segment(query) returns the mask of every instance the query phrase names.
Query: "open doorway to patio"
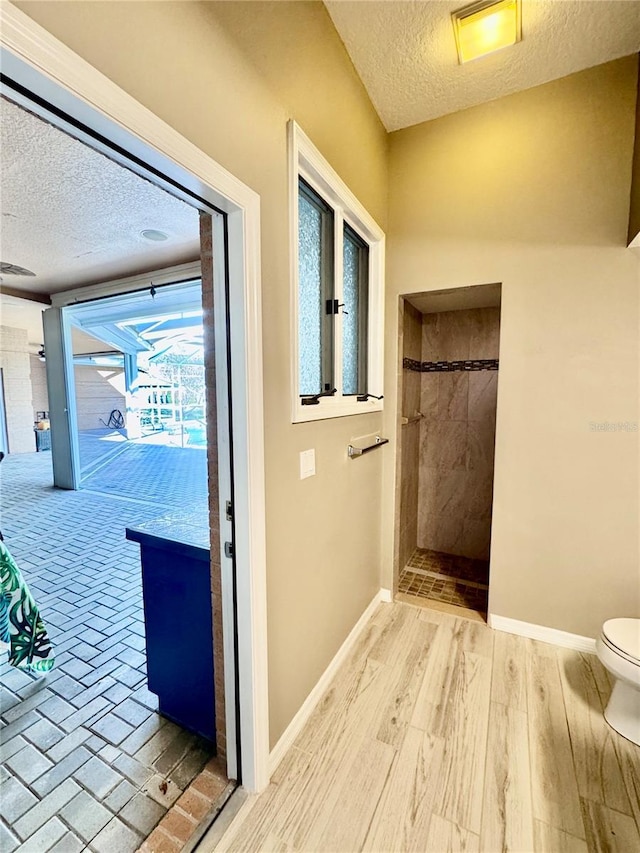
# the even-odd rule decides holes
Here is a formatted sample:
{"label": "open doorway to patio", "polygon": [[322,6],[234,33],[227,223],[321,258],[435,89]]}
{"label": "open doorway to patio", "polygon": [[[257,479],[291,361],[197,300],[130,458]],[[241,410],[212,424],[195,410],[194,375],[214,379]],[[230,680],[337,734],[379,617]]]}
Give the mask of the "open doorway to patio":
{"label": "open doorway to patio", "polygon": [[[202,296],[201,282],[199,278],[173,284],[151,285],[143,290],[69,305],[63,309],[69,320],[73,367],[66,373],[75,393],[75,418],[68,420],[69,428],[77,433],[78,479],[82,488],[130,496],[172,506],[207,497],[207,431]],[[130,472],[125,483],[119,474],[126,468]],[[65,296],[57,294],[54,301],[63,305]]]}
{"label": "open doorway to patio", "polygon": [[[227,738],[229,717],[235,718],[233,691],[229,715],[225,706],[225,684],[235,680],[234,641],[224,638],[220,542],[229,539],[229,563],[233,560],[232,511],[219,512],[232,496],[225,304],[214,306],[214,275],[211,247],[214,230],[223,255],[225,216],[205,206],[192,210],[198,256],[176,281],[175,264],[155,274],[135,273],[148,281],[142,289],[128,277],[101,282],[105,270],[92,268],[88,284],[76,279],[73,295],[49,283],[52,307],[46,309],[44,342],[36,356],[47,372],[47,391],[34,414],[38,433],[50,433],[55,475],[71,471],[80,490],[51,489],[50,451],[10,453],[2,469],[3,529],[9,546],[40,609],[55,650],[56,666],[47,676],[34,679],[22,670],[2,665],[3,760],[9,775],[8,820],[19,841],[37,845],[39,804],[55,793],[59,801],[54,818],[65,830],[65,842],[134,850],[201,774],[204,780],[188,802],[201,811],[187,814],[194,830],[202,813],[211,810],[213,793],[227,791],[225,751],[232,751],[233,776],[237,776],[236,742]],[[210,644],[217,662],[207,673],[215,682],[210,731],[192,730],[174,706],[166,713],[148,681],[148,612],[145,620],[138,546],[125,540],[125,530],[139,530],[167,515],[199,540],[187,545],[206,552]],[[189,694],[183,679],[174,683],[174,694]],[[82,186],[89,195],[98,192],[84,174]],[[178,649],[183,661],[195,658],[193,650]],[[171,544],[186,545],[179,535],[170,535]],[[209,763],[216,750],[223,763]],[[225,659],[223,644],[233,649]],[[42,120],[27,113],[29,123]],[[60,158],[69,171],[71,159]],[[42,191],[38,205],[47,205]],[[216,262],[224,271],[224,256]]]}

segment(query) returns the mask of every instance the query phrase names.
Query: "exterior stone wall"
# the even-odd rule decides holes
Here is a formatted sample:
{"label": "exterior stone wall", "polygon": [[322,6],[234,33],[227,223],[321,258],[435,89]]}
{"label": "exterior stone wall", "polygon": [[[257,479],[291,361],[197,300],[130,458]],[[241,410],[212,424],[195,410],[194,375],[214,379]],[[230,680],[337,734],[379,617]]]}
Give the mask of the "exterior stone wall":
{"label": "exterior stone wall", "polygon": [[2,373],[8,440],[8,449],[10,453],[35,452],[35,440],[33,430],[32,386],[30,372],[30,358],[28,344],[28,335],[26,330],[4,326],[0,326],[0,368]]}

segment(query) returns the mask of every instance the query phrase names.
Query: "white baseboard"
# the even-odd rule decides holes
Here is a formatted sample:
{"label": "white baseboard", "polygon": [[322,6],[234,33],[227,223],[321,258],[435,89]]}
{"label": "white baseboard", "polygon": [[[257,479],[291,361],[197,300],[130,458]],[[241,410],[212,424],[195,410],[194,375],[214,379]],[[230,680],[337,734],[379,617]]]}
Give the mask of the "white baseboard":
{"label": "white baseboard", "polygon": [[269,776],[273,774],[286,753],[295,740],[325,692],[340,666],[351,650],[379,604],[383,602],[388,602],[392,601],[390,591],[386,589],[380,589],[363,613],[310,693],[270,753],[268,762]]}
{"label": "white baseboard", "polygon": [[582,652],[596,654],[596,641],[591,638],[544,626],[492,614],[488,614],[488,624],[490,628],[536,640],[576,650]]}

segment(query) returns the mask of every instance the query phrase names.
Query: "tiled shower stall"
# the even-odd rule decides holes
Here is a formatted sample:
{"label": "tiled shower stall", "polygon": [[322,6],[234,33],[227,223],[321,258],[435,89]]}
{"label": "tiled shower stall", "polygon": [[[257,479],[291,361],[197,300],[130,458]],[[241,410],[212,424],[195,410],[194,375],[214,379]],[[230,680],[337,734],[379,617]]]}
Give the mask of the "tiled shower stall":
{"label": "tiled shower stall", "polygon": [[454,576],[468,575],[468,560],[477,569],[476,580],[486,580],[490,545],[499,347],[500,307],[489,307],[421,314],[410,302],[405,301],[403,327],[403,376],[401,446],[401,477],[399,565],[401,572],[417,550],[462,557],[460,573],[453,567]]}

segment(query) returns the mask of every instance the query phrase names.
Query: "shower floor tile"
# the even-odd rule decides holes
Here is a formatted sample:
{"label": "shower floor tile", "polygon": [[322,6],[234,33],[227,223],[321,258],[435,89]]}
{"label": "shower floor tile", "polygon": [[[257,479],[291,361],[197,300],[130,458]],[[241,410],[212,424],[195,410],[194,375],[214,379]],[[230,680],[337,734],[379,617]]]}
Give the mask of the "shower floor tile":
{"label": "shower floor tile", "polygon": [[482,612],[487,612],[489,565],[487,561],[476,560],[424,549],[417,549],[400,575],[398,592],[425,599],[434,600]]}
{"label": "shower floor tile", "polygon": [[484,560],[478,560],[427,549],[417,548],[406,565],[406,569],[421,569],[451,578],[466,580],[481,584],[488,585],[489,573],[489,562]]}

